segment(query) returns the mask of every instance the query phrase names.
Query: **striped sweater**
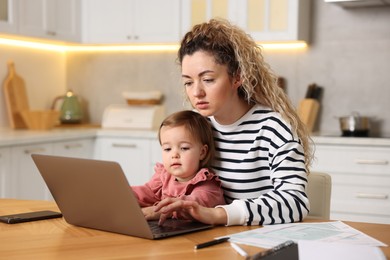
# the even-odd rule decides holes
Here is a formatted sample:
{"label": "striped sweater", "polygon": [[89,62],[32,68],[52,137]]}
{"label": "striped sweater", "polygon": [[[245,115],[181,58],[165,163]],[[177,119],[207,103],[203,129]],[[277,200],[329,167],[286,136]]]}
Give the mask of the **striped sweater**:
{"label": "striped sweater", "polygon": [[305,192],[307,182],[303,148],[298,138],[292,134],[290,127],[282,118],[280,114],[260,105],[256,105],[234,124],[228,125],[219,125],[213,117],[209,118],[213,127],[216,150],[216,156],[212,167],[221,180],[226,200],[230,204],[222,206],[228,214],[228,225],[258,225],[288,223],[302,221],[309,211],[309,202]]}

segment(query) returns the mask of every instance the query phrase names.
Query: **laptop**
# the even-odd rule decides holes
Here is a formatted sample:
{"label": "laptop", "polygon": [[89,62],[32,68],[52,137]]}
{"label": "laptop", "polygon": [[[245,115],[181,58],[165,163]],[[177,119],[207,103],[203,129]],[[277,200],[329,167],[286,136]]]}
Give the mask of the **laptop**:
{"label": "laptop", "polygon": [[158,221],[147,221],[144,216],[136,198],[132,191],[127,179],[120,166],[117,162],[56,156],[32,154],[32,158],[59,208],[66,222],[72,225],[150,239],[158,239],[211,228],[212,225],[186,220],[168,219],[163,226],[158,226]]}

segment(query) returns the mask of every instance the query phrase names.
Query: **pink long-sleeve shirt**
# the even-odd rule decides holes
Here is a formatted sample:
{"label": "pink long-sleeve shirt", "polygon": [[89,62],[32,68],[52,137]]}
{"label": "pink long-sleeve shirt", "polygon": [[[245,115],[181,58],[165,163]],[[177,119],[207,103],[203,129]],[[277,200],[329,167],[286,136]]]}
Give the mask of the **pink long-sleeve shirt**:
{"label": "pink long-sleeve shirt", "polygon": [[208,207],[212,207],[226,204],[223,196],[223,192],[221,188],[221,183],[217,176],[206,168],[202,168],[192,179],[186,182],[180,182],[175,179],[176,178],[167,172],[161,163],[157,163],[155,167],[155,173],[148,182],[141,186],[131,186],[139,202],[141,207],[151,206],[164,199],[170,197],[196,201],[201,205]]}

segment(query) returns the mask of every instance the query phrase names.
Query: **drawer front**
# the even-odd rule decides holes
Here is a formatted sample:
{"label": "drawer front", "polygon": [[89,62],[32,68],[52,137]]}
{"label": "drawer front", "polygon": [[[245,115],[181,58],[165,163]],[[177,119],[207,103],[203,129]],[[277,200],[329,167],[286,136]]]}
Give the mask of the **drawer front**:
{"label": "drawer front", "polygon": [[99,148],[98,159],[118,162],[122,168],[122,169],[128,180],[130,185],[142,185],[149,180],[151,176],[149,164],[150,158],[150,148],[148,139],[124,138],[101,138],[97,144]]}
{"label": "drawer front", "polygon": [[331,212],[330,217],[330,219],[335,220],[349,221],[360,222],[373,223],[390,224],[390,219],[389,217],[377,216],[366,214],[357,214],[341,212],[342,213],[336,212]]}
{"label": "drawer front", "polygon": [[316,146],[315,155],[315,160],[312,169],[314,171],[334,172],[353,173],[361,173],[385,175],[390,177],[390,148],[367,147],[357,146],[352,147],[336,146],[330,146],[322,145],[320,146]]}
{"label": "drawer front", "polygon": [[354,186],[358,187],[359,186],[377,188],[385,188],[390,190],[390,174],[389,176],[383,175],[369,174],[361,173],[334,173],[332,172],[328,174],[330,174],[332,179],[332,186],[336,185],[347,186]]}
{"label": "drawer front", "polygon": [[340,212],[361,214],[365,214],[369,215],[386,217],[390,219],[390,187],[376,187],[358,186],[338,185],[336,184],[332,186],[331,209],[332,212]]}

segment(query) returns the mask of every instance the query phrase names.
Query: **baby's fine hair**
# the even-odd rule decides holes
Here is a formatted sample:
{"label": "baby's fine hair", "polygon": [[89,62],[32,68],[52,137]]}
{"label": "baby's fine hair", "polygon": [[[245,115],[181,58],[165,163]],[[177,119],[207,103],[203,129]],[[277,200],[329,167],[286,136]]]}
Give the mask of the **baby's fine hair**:
{"label": "baby's fine hair", "polygon": [[251,105],[258,104],[264,105],[279,113],[291,126],[293,131],[299,138],[302,143],[305,154],[305,164],[308,172],[313,157],[309,134],[305,126],[300,120],[295,108],[283,90],[278,84],[278,78],[273,72],[264,60],[261,47],[242,29],[229,23],[226,19],[211,19],[210,21],[196,25],[182,39],[180,48],[178,52],[178,62],[181,66],[184,56],[193,54],[198,51],[203,51],[210,54],[214,57],[216,63],[227,66],[228,73],[231,78],[239,76],[242,82],[238,90],[239,96]]}
{"label": "baby's fine hair", "polygon": [[158,133],[158,138],[161,145],[161,138],[160,133],[163,126],[169,127],[173,127],[184,126],[193,138],[202,145],[207,145],[208,147],[207,153],[205,157],[201,162],[201,168],[210,167],[211,162],[213,159],[215,151],[215,147],[214,143],[213,132],[209,120],[204,117],[200,114],[194,111],[188,110],[183,110],[172,114],[165,118],[161,124]]}

